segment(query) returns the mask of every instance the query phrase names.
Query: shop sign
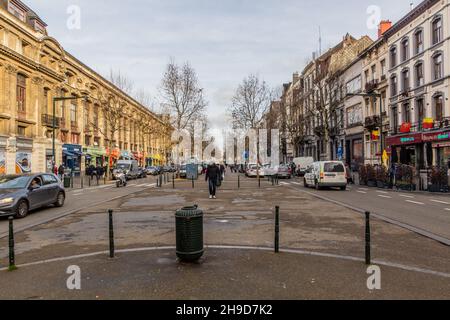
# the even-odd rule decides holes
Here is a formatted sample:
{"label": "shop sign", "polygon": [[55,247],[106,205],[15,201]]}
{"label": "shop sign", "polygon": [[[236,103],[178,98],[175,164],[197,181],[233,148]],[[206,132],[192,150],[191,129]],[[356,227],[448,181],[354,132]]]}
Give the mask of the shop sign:
{"label": "shop sign", "polygon": [[415,135],[387,137],[387,145],[391,146],[402,145],[408,145],[421,143],[423,142],[421,134],[413,134]]}
{"label": "shop sign", "polygon": [[437,132],[435,133],[428,133],[423,135],[423,141],[428,142],[432,142],[441,141],[450,140],[450,132]]}

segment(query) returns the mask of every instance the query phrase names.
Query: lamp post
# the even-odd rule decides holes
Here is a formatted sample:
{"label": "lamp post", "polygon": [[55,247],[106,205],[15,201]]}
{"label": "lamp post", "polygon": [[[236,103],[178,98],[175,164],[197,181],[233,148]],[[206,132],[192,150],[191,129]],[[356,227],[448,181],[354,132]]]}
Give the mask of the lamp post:
{"label": "lamp post", "polygon": [[77,100],[78,100],[82,99],[86,101],[87,100],[87,96],[82,96],[84,97],[54,97],[53,100],[53,116],[52,123],[53,121],[52,128],[52,150],[53,164],[53,170],[56,165],[56,115],[56,103],[60,101]]}

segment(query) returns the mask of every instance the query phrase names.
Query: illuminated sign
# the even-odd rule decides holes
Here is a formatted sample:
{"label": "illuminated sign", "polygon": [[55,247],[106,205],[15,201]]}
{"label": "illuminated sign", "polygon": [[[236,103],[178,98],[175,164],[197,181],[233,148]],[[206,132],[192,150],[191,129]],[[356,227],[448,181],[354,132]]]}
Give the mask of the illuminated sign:
{"label": "illuminated sign", "polygon": [[415,141],[415,138],[413,137],[410,137],[406,138],[402,138],[400,139],[401,143],[410,143]]}

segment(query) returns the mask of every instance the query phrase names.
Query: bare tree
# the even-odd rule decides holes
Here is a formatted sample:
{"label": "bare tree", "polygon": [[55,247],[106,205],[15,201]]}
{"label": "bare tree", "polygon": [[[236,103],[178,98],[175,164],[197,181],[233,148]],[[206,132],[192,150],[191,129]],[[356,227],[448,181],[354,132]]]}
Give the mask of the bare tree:
{"label": "bare tree", "polygon": [[191,65],[187,62],[182,66],[177,65],[173,59],[167,65],[160,89],[164,104],[169,110],[172,117],[172,124],[175,129],[179,130],[188,129],[192,122],[204,115],[207,104],[204,98],[203,90],[200,86],[197,74]]}
{"label": "bare tree", "polygon": [[148,110],[153,111],[154,111],[153,101],[151,96],[147,91],[143,89],[138,89],[133,95],[134,99],[143,106],[147,108]]}
{"label": "bare tree", "polygon": [[234,128],[244,129],[245,130],[258,128],[265,114],[268,110],[273,100],[273,91],[264,80],[263,82],[257,75],[252,74],[243,80],[243,82],[238,87],[232,100],[231,106],[229,109],[232,119]]}
{"label": "bare tree", "polygon": [[134,83],[125,75],[124,75],[119,71],[113,71],[111,68],[110,72],[109,79],[112,84],[113,84],[122,91],[127,94],[131,96],[133,95],[134,91]]}

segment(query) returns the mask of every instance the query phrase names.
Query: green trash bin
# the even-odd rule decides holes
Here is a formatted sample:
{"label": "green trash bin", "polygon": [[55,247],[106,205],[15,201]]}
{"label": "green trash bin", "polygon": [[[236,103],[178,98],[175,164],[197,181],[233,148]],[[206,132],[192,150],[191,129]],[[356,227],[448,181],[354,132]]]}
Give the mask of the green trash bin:
{"label": "green trash bin", "polygon": [[200,259],[204,254],[203,231],[203,211],[198,209],[197,205],[190,207],[185,207],[177,211],[175,215],[176,219],[176,254],[180,260],[188,262],[194,262]]}
{"label": "green trash bin", "polygon": [[70,188],[71,186],[71,177],[66,175],[65,175],[63,179],[64,181],[63,180],[64,184],[64,188]]}

